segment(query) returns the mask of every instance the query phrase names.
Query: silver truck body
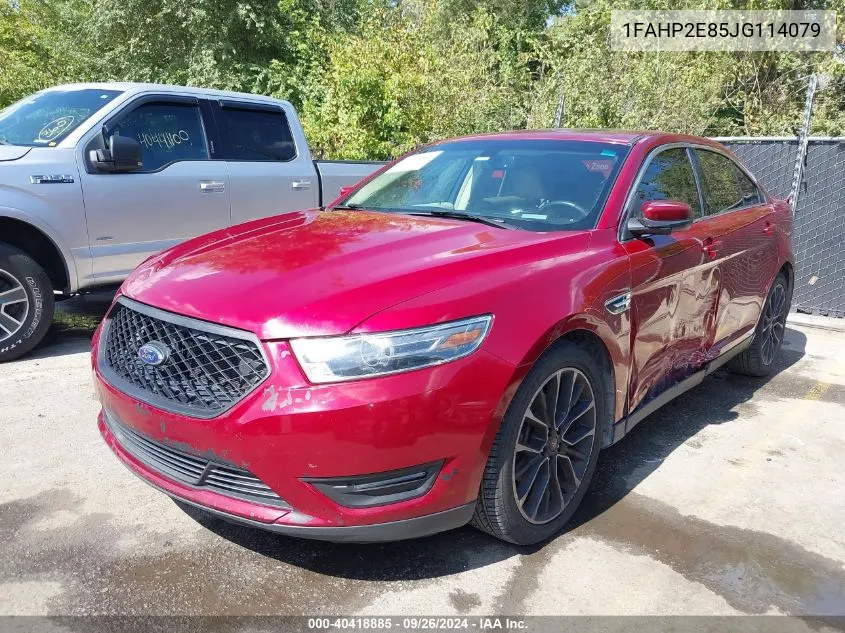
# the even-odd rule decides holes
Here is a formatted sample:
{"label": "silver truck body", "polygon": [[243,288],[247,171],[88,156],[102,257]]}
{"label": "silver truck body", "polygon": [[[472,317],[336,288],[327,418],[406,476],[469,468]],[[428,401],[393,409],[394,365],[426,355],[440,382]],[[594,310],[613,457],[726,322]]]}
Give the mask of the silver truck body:
{"label": "silver truck body", "polygon": [[[0,240],[30,255],[47,272],[55,291],[70,294],[95,287],[119,283],[145,258],[191,237],[245,221],[325,205],[339,194],[341,187],[353,185],[377,169],[381,163],[313,161],[297,114],[289,102],[254,95],[196,88],[147,84],[112,83],[59,86],[40,93],[94,90],[109,94],[111,99],[63,137],[60,131],[72,116],[59,117],[45,126],[37,137],[42,146],[0,145]],[[143,161],[159,150],[169,151],[182,142],[203,155],[175,158],[160,167],[129,173],[104,173],[91,167],[90,152],[108,142],[104,135],[114,130],[137,137],[144,146]],[[270,117],[277,117],[285,142],[277,143],[280,159],[254,154],[263,128],[249,129],[250,116],[261,120],[260,125],[275,125]],[[157,122],[175,121],[176,128],[145,130],[125,122],[151,110],[158,112]],[[197,128],[178,128],[178,116],[166,117],[168,104],[189,122],[196,121]],[[232,147],[247,158],[235,158],[220,151]],[[220,122],[232,123],[225,131]]]}

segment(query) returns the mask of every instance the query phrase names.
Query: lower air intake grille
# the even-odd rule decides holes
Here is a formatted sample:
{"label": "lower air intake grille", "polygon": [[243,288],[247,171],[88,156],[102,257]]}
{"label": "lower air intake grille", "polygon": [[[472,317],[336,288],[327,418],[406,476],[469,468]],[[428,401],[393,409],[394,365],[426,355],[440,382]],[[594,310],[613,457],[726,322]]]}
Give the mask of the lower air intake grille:
{"label": "lower air intake grille", "polygon": [[219,462],[210,461],[192,454],[181,451],[151,440],[136,432],[118,421],[107,412],[104,417],[107,425],[122,447],[135,458],[149,468],[169,478],[196,488],[212,490],[222,495],[268,506],[286,508],[291,507],[262,481],[249,471]]}

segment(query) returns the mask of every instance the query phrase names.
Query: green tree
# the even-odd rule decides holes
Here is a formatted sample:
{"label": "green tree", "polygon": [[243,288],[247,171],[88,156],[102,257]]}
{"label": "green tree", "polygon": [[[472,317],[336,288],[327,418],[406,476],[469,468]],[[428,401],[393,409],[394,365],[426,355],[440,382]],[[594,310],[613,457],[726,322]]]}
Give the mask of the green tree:
{"label": "green tree", "polygon": [[36,20],[36,12],[46,9],[33,0],[24,0],[16,5],[6,2],[0,2],[0,108],[57,80],[59,76],[54,65],[43,62],[50,59],[50,51],[47,45],[48,34],[40,20]]}
{"label": "green tree", "polygon": [[[549,127],[561,96],[564,100],[564,125],[572,127],[610,127],[665,130],[713,135],[789,135],[800,123],[808,77],[819,72],[829,79],[818,95],[812,130],[818,134],[845,135],[845,65],[828,53],[627,53],[609,48],[610,14],[614,8],[660,9],[679,8],[831,8],[845,15],[845,0],[684,0],[679,7],[677,0],[505,0],[18,0],[0,0],[0,106],[50,84],[72,81],[132,80],[206,86],[267,94],[289,99],[299,110],[316,154],[350,158],[386,158],[446,136],[507,129]],[[845,41],[845,21],[839,20],[839,41]]]}
{"label": "green tree", "polygon": [[389,3],[374,6],[363,16],[358,31],[336,35],[327,46],[327,61],[319,76],[312,77],[316,87],[302,105],[302,116],[310,141],[318,154],[355,158],[395,156],[418,145],[447,136],[525,126],[523,94],[530,86],[530,74],[527,64],[514,43],[520,32],[508,29],[487,9],[480,7],[468,14],[455,17],[448,26],[449,37],[437,37],[444,30],[442,10],[438,2],[429,2],[413,11],[399,10]]}

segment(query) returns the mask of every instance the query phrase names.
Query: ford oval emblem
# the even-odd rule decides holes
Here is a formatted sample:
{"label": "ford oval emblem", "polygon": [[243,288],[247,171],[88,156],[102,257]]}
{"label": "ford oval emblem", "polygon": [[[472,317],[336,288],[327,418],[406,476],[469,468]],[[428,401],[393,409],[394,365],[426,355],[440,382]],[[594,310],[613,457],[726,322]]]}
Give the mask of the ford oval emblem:
{"label": "ford oval emblem", "polygon": [[138,350],[138,356],[145,364],[153,366],[160,366],[167,360],[170,354],[170,350],[164,344],[157,341],[152,341],[141,346]]}

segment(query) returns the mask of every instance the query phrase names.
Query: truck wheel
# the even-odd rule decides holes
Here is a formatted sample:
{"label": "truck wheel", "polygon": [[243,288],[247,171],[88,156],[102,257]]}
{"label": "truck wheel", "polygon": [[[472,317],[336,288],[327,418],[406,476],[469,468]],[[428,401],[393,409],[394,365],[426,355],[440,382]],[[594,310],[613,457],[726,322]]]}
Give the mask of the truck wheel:
{"label": "truck wheel", "polygon": [[785,324],[791,301],[787,279],[783,274],[779,274],[772,285],[755,331],[753,340],[747,348],[728,363],[728,367],[732,372],[748,376],[759,377],[769,375],[772,371],[785,334]]}
{"label": "truck wheel", "polygon": [[22,251],[8,245],[0,243],[0,363],[16,359],[30,351],[42,340],[50,326],[54,310],[53,287],[47,274],[35,261]]}
{"label": "truck wheel", "polygon": [[535,544],[558,533],[571,518],[584,496],[596,467],[604,425],[608,416],[602,372],[589,352],[571,342],[563,342],[556,345],[537,362],[523,382],[505,414],[486,465],[472,525],[500,539],[522,545]]}

